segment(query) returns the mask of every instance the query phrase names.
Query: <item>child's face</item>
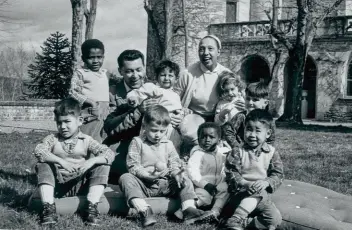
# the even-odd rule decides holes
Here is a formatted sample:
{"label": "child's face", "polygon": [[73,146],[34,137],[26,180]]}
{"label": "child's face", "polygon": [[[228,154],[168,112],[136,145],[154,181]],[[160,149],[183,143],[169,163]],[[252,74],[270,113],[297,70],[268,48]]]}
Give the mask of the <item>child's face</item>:
{"label": "child's face", "polygon": [[82,55],[82,59],[86,65],[87,68],[95,72],[99,71],[103,63],[104,59],[104,51],[98,48],[91,48],[87,57],[83,57]]}
{"label": "child's face", "polygon": [[60,135],[61,136],[66,139],[70,138],[71,137],[79,131],[79,127],[81,126],[83,122],[83,118],[81,116],[71,115],[67,115],[65,116],[60,116],[56,117],[56,122],[58,131]]}
{"label": "child's face", "polygon": [[159,143],[164,136],[165,136],[167,128],[167,126],[159,125],[152,122],[151,124],[148,124],[144,126],[146,136],[149,141],[155,144]]}
{"label": "child's face", "polygon": [[255,109],[265,109],[268,104],[268,99],[262,98],[258,98],[254,97],[246,96],[245,100],[245,104],[246,108],[249,112]]}
{"label": "child's face", "polygon": [[264,143],[270,136],[272,131],[271,130],[267,125],[262,123],[258,121],[250,121],[245,125],[244,136],[244,140],[248,145],[254,149]]}
{"label": "child's face", "polygon": [[219,142],[220,138],[215,128],[204,128],[200,133],[199,137],[198,138],[199,145],[203,150],[208,151],[213,151],[215,150],[217,145]]}
{"label": "child's face", "polygon": [[225,85],[224,88],[223,93],[223,97],[229,101],[232,101],[234,98],[239,96],[239,91],[237,86],[236,86],[232,83]]}
{"label": "child's face", "polygon": [[161,88],[169,89],[169,88],[173,87],[176,81],[176,77],[174,71],[168,67],[164,69],[160,72],[160,73],[158,77],[158,82]]}

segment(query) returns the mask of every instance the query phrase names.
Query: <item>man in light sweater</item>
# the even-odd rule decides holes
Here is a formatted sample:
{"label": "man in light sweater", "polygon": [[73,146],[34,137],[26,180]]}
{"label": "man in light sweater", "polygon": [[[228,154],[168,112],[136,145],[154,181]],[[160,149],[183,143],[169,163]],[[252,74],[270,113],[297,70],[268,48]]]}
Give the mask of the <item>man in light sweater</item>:
{"label": "man in light sweater", "polygon": [[[220,229],[233,229],[240,230],[249,228],[274,230],[280,225],[282,218],[279,211],[271,200],[271,194],[276,191],[281,184],[283,179],[283,164],[279,154],[272,145],[266,142],[272,136],[273,132],[272,127],[273,119],[268,111],[260,109],[255,109],[250,112],[245,119],[244,140],[244,145],[239,147],[235,147],[226,160],[225,167],[226,179],[233,202],[229,206],[235,207],[234,214],[229,218],[224,218],[221,222]],[[253,219],[248,218],[249,215],[254,216]]]}

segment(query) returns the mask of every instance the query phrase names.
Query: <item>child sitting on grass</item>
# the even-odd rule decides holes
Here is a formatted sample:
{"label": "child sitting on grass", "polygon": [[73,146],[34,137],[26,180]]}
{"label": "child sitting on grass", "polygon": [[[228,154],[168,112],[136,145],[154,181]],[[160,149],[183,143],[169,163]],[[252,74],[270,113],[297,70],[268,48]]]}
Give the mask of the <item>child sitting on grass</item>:
{"label": "child sitting on grass", "polygon": [[103,137],[103,128],[104,120],[109,113],[109,80],[106,74],[107,70],[101,69],[104,59],[104,46],[102,42],[96,39],[88,39],[81,45],[82,57],[84,64],[83,68],[77,69],[72,76],[71,85],[69,92],[69,95],[75,99],[78,100],[83,110],[82,111],[84,119],[83,126],[81,127],[81,131],[86,134],[101,142]]}
{"label": "child sitting on grass", "polygon": [[[279,154],[273,146],[267,143],[267,141],[274,131],[271,129],[273,121],[273,119],[269,112],[259,109],[255,109],[248,114],[245,120],[244,141],[244,145],[240,147],[236,147],[228,154],[225,165],[226,179],[232,199],[231,206],[235,208],[234,214],[229,218],[224,218],[220,224],[220,229],[233,229],[238,230],[247,229],[266,229],[273,230],[280,225],[282,218],[279,211],[271,200],[271,194],[277,190],[283,181],[283,164]],[[250,214],[256,216],[252,219],[247,219]]]}
{"label": "child sitting on grass", "polygon": [[189,178],[191,179],[194,185],[196,194],[198,198],[196,203],[198,207],[211,207],[211,210],[206,212],[201,218],[204,221],[217,220],[221,212],[223,207],[229,196],[227,190],[228,187],[225,181],[224,165],[226,156],[225,153],[229,153],[230,149],[225,147],[220,147],[219,144],[221,136],[221,128],[217,123],[211,122],[207,122],[200,125],[198,129],[198,141],[199,145],[194,147],[191,151],[187,166]]}
{"label": "child sitting on grass", "polygon": [[239,77],[232,73],[233,72],[224,71],[219,74],[218,92],[221,99],[217,104],[215,114],[215,121],[221,125],[222,125],[232,119],[237,113],[242,112],[234,104],[240,102],[244,103],[244,99],[242,93],[244,89],[244,84]]}
{"label": "child sitting on grass", "polygon": [[145,227],[155,224],[156,220],[152,210],[144,198],[160,196],[163,197],[179,197],[181,201],[182,210],[187,224],[193,224],[204,212],[195,208],[195,202],[196,196],[192,182],[183,172],[181,161],[172,142],[165,138],[165,133],[170,123],[170,118],[168,110],[159,104],[148,109],[144,115],[143,122],[144,134],[140,137],[134,137],[129,147],[126,163],[129,171],[121,176],[119,182],[120,187],[126,198],[128,206],[136,209],[140,216],[142,221],[142,226]]}
{"label": "child sitting on grass", "polygon": [[[260,82],[252,83],[247,86],[245,92],[245,104],[246,110],[238,113],[229,121],[225,123],[222,127],[223,135],[224,140],[233,148],[237,146],[237,147],[243,144],[244,140],[244,122],[247,114],[251,111],[255,109],[263,109],[268,110],[268,106],[269,102],[268,98],[269,96],[269,86],[262,81]],[[267,141],[267,143],[273,143],[275,138],[274,131]],[[271,129],[274,130],[276,125],[273,122]]]}
{"label": "child sitting on grass", "polygon": [[41,224],[45,225],[57,223],[57,219],[54,198],[79,195],[86,195],[88,201],[86,205],[82,216],[85,223],[91,225],[98,225],[98,214],[97,205],[104,191],[105,186],[107,185],[110,165],[114,159],[115,155],[107,146],[101,144],[89,136],[82,133],[80,129],[83,120],[79,102],[72,98],[68,98],[57,103],[54,110],[55,118],[58,130],[58,134],[52,134],[44,138],[42,142],[36,146],[34,154],[38,160],[36,167],[36,171],[38,179],[38,188],[43,206],[43,210],[41,214]]}

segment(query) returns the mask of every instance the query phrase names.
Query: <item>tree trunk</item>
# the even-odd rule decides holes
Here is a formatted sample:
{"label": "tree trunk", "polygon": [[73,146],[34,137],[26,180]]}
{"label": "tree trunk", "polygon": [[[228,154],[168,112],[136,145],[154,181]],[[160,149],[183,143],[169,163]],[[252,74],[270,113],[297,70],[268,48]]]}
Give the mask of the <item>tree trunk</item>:
{"label": "tree trunk", "polygon": [[172,19],[173,15],[172,14],[173,0],[165,0],[164,10],[165,12],[165,31],[164,48],[165,46],[164,52],[163,59],[170,59],[172,54],[172,49],[171,51],[172,46],[170,45],[169,44],[171,40],[172,36],[172,23],[173,25]]}
{"label": "tree trunk", "polygon": [[184,31],[185,42],[184,47],[184,53],[185,61],[184,59],[185,67],[186,68],[187,68],[189,64],[188,58],[189,56],[188,44],[189,42],[189,36],[187,24],[186,14],[185,5],[185,0],[182,0],[182,12]]}
{"label": "tree trunk", "polygon": [[84,10],[84,1],[88,1],[86,0],[71,0],[72,12],[72,50],[71,48],[72,56],[72,70],[74,71],[78,66],[80,62],[81,53],[82,35],[83,26]]}
{"label": "tree trunk", "polygon": [[85,40],[94,38],[93,37],[93,33],[95,21],[96,17],[97,7],[98,0],[90,0],[90,9],[85,9],[86,22],[85,39]]}

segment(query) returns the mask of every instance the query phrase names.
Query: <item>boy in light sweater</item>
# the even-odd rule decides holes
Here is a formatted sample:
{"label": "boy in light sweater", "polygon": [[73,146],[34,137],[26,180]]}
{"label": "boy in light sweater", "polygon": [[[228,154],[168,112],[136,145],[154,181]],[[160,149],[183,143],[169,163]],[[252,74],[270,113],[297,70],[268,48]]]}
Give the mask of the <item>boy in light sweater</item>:
{"label": "boy in light sweater", "polygon": [[[253,109],[246,117],[244,124],[244,145],[239,147],[235,147],[227,157],[225,165],[226,180],[228,184],[230,193],[235,204],[231,203],[235,209],[234,213],[230,218],[226,218],[221,221],[220,229],[233,229],[237,230],[250,229],[265,229],[274,230],[280,225],[282,218],[279,211],[271,200],[271,194],[275,192],[281,184],[284,178],[283,171],[283,164],[279,154],[273,146],[267,142],[273,132],[272,127],[273,119],[268,111],[260,109]],[[247,218],[250,214],[255,217],[253,219]]]}
{"label": "boy in light sweater", "polygon": [[69,95],[80,103],[84,120],[81,131],[86,134],[101,142],[103,137],[103,125],[105,119],[109,113],[109,80],[107,76],[107,71],[101,68],[103,64],[105,51],[103,43],[96,39],[88,39],[81,45],[82,59],[84,63],[83,67],[75,71],[72,77],[70,90],[69,91]]}
{"label": "boy in light sweater", "polygon": [[195,208],[195,202],[196,196],[193,185],[189,178],[184,174],[180,159],[172,142],[164,137],[167,128],[170,123],[170,118],[168,110],[161,105],[157,105],[149,108],[144,115],[143,122],[144,134],[140,137],[134,137],[129,147],[126,163],[129,172],[122,175],[119,180],[120,187],[126,198],[128,206],[136,209],[142,220],[142,226],[145,227],[155,224],[156,220],[150,205],[146,202],[144,198],[157,196],[168,197],[179,197],[180,199],[184,218],[187,224],[193,224],[204,212]]}

